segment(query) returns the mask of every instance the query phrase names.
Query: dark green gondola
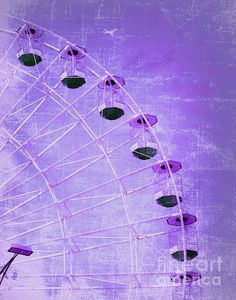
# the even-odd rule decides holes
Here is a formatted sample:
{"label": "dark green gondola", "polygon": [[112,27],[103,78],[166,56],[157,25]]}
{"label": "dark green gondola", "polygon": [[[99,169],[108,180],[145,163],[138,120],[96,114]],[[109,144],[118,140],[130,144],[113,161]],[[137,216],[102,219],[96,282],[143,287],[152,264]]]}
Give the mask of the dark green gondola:
{"label": "dark green gondola", "polygon": [[86,83],[85,79],[82,77],[77,76],[73,75],[75,76],[67,76],[63,79],[62,80],[63,85],[64,85],[69,88],[71,89],[75,89],[80,87]]}
{"label": "dark green gondola", "polygon": [[[166,196],[162,196],[156,200],[158,204],[164,207],[168,207],[167,208],[176,206],[178,204],[177,199],[178,198],[174,195],[170,195]],[[182,198],[180,196],[179,198],[180,202],[182,202]]]}
{"label": "dark green gondola", "polygon": [[[171,254],[174,259],[182,262],[184,261],[184,250],[180,250],[178,251],[177,251]],[[198,257],[198,252],[194,250],[191,250],[187,249],[186,252],[186,256],[187,260],[191,260],[195,258],[197,255]]]}
{"label": "dark green gondola", "polygon": [[123,116],[124,114],[124,110],[120,108],[116,107],[107,107],[109,108],[104,108],[104,109],[100,111],[100,115],[104,118],[108,120],[116,120]]}
{"label": "dark green gondola", "polygon": [[24,65],[30,67],[35,66],[35,65],[40,63],[42,60],[41,56],[37,54],[31,53],[26,53],[28,54],[23,54],[18,57],[18,60]]}
{"label": "dark green gondola", "polygon": [[144,160],[148,160],[152,158],[157,154],[157,150],[155,148],[149,147],[142,147],[138,148],[132,152],[133,156],[139,159]]}

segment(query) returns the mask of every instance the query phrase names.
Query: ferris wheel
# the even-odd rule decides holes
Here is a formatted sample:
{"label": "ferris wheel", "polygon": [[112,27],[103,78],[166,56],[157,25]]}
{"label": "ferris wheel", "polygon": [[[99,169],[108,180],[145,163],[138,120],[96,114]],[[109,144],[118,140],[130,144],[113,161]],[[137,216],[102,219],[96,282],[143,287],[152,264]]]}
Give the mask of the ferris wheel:
{"label": "ferris wheel", "polygon": [[20,299],[21,295],[40,299],[201,299],[201,289],[193,284],[201,279],[201,274],[190,265],[199,254],[196,224],[197,219],[185,196],[181,162],[167,158],[158,136],[158,117],[152,112],[143,112],[129,93],[128,84],[122,74],[113,74],[98,62],[85,48],[33,23],[2,13],[0,31],[1,38],[0,105],[0,172],[1,272],[1,293],[4,299]]}

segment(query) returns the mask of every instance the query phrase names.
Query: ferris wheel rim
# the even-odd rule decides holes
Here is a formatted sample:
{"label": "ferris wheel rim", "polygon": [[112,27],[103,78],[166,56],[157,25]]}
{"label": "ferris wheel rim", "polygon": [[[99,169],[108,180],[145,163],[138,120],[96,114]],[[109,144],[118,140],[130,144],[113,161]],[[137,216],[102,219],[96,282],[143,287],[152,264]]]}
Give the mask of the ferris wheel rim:
{"label": "ferris wheel rim", "polygon": [[[177,200],[178,210],[179,212],[181,223],[182,234],[184,250],[184,254],[186,251],[186,241],[184,229],[185,227],[183,221],[183,214],[181,206],[177,188],[176,187],[175,181],[173,176],[169,165],[168,160],[162,147],[158,137],[157,137],[156,133],[153,129],[149,124],[147,121],[149,128],[149,129],[150,129],[155,139],[161,150],[161,155],[163,159],[167,166],[172,182],[176,194]],[[122,85],[120,88],[122,89],[131,101],[132,105],[134,105],[135,109],[135,112],[139,113],[145,120],[145,114],[140,108],[136,102],[126,89]],[[86,53],[86,57],[87,57],[98,65],[105,73],[106,74],[112,78],[115,77],[108,70],[89,54]],[[57,34],[52,31],[40,26],[41,28],[45,30],[45,32],[49,33],[58,38],[69,44],[73,44],[72,43],[63,37]],[[36,24],[32,22],[27,21],[24,19],[0,12],[0,14],[4,15],[10,18],[24,22],[30,23],[39,26],[39,25]],[[185,256],[184,261],[184,268],[186,268],[185,264],[186,264],[187,261]],[[54,50],[61,51],[58,49],[54,48]],[[9,31],[9,33],[15,33],[10,31]]]}

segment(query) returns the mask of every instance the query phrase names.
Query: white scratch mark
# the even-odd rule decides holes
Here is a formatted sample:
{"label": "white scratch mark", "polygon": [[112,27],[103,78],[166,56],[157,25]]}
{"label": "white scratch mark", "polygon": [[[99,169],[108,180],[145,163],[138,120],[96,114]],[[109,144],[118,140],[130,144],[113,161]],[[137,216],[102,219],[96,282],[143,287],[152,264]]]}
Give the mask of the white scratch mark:
{"label": "white scratch mark", "polygon": [[49,30],[53,29],[51,28],[52,26],[52,22],[54,10],[56,2],[56,0],[54,0],[52,6],[51,15],[50,19],[50,23]]}
{"label": "white scratch mark", "polygon": [[111,30],[104,29],[103,33],[106,34],[111,35],[113,37],[115,32],[119,29],[116,28]]}

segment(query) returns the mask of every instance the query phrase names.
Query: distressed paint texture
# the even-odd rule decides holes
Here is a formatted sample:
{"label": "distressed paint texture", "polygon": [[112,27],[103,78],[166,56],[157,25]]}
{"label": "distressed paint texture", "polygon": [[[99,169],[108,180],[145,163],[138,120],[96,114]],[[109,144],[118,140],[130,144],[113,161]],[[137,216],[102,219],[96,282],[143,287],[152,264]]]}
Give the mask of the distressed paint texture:
{"label": "distressed paint texture", "polygon": [[[235,232],[236,228],[234,203],[235,199],[235,123],[236,105],[235,98],[236,84],[235,24],[236,4],[233,0],[206,1],[136,0],[96,0],[12,1],[1,0],[1,11],[31,21],[52,31],[79,45],[84,46],[91,55],[109,71],[125,78],[127,90],[143,111],[156,115],[158,119],[157,132],[167,157],[183,163],[184,197],[189,204],[187,208],[198,216],[199,257],[196,262],[203,275],[209,277],[210,282],[202,283],[203,299],[233,300],[236,296],[235,279],[236,261],[234,251],[236,245]],[[77,299],[138,299],[171,299],[171,286],[158,289],[122,290],[93,290],[92,286],[102,286],[101,282],[84,278],[70,279],[71,270],[69,265],[73,266],[73,273],[130,272],[134,264],[130,259],[130,248],[127,244],[77,255],[67,255],[64,266],[62,257],[35,262],[35,265],[26,263],[13,266],[5,280],[5,288],[1,292],[1,299],[17,300],[22,299],[48,300]],[[127,219],[121,200],[102,208],[98,208],[68,223],[67,231],[71,234],[126,223]],[[140,241],[132,246],[138,250],[138,271],[155,271],[160,267],[162,259],[169,260],[166,237],[150,240]],[[57,198],[66,197],[68,190],[76,192],[100,183],[99,179],[108,179],[113,176],[108,162],[98,162],[88,171],[55,191]],[[132,221],[161,216],[167,212],[158,208],[151,197],[153,190],[127,200]],[[69,151],[73,151],[79,143],[84,144],[90,140],[83,130],[77,129],[49,152],[41,164],[43,168]],[[46,101],[37,114],[23,129],[17,138],[21,143],[58,112],[51,101]],[[58,223],[21,238],[20,242],[29,244],[61,236],[61,229]],[[4,239],[41,225],[39,215],[21,224],[16,221],[2,226]],[[143,165],[123,150],[118,157],[114,155],[112,159],[118,176]],[[22,278],[14,279],[14,274],[18,276],[28,274],[67,273],[69,279],[36,277],[28,278],[28,285],[43,286],[48,290],[20,290]],[[24,90],[17,80],[12,83],[12,92],[2,100],[0,115],[4,115],[14,101]],[[57,242],[36,247],[41,256],[51,255],[65,251],[66,242]],[[4,158],[13,150],[9,147],[2,153],[1,170],[25,163],[26,159],[20,155],[4,162]],[[79,166],[75,165],[46,174],[52,185]],[[50,195],[39,197],[37,202],[26,208],[17,210],[11,217],[51,203]],[[97,93],[83,99],[76,108],[84,113],[88,112],[90,107],[95,106]],[[118,144],[117,139],[124,142],[129,136],[128,131],[122,129],[119,134],[112,136],[105,142],[108,148]],[[126,183],[127,190],[139,183],[146,184],[153,176],[147,172]],[[68,204],[73,211],[98,203],[94,200],[82,200]],[[138,228],[144,232],[160,232],[167,229],[161,222]],[[17,190],[17,194],[42,187],[45,183],[42,178]],[[41,139],[27,150],[33,155],[40,152],[49,141]],[[7,121],[7,127],[11,122],[12,132],[26,118],[27,112]],[[118,185],[109,185],[97,193],[112,195],[120,192]],[[95,146],[80,154],[82,159],[102,154]],[[1,23],[13,31],[22,23],[2,18]],[[52,287],[72,287],[83,286],[91,286],[90,290],[62,291]],[[76,240],[80,247],[85,248],[97,243],[97,239]],[[47,223],[58,217],[55,211],[49,211],[41,216]],[[1,51],[10,44],[11,38],[1,34]],[[69,114],[66,119],[59,119],[57,126],[67,125],[75,121]],[[50,73],[49,80],[54,83],[60,71],[55,67]],[[15,207],[15,202],[4,202],[0,213]],[[116,237],[129,237],[129,230],[113,232]],[[35,169],[30,167],[24,176],[17,179],[16,183],[33,174]],[[58,92],[72,102],[71,94],[60,88]],[[88,119],[92,128],[97,131],[96,119]],[[111,280],[127,284],[126,279],[115,277]],[[1,265],[9,256],[2,250]],[[31,95],[26,95],[24,104],[30,103]],[[222,267],[216,262],[219,256],[222,260]],[[5,249],[8,244],[3,242],[0,249]],[[155,285],[157,278],[150,279]],[[108,235],[100,239],[105,242]],[[20,289],[14,291],[14,285]],[[107,130],[110,125],[104,125]],[[37,93],[38,98],[43,94]]]}

